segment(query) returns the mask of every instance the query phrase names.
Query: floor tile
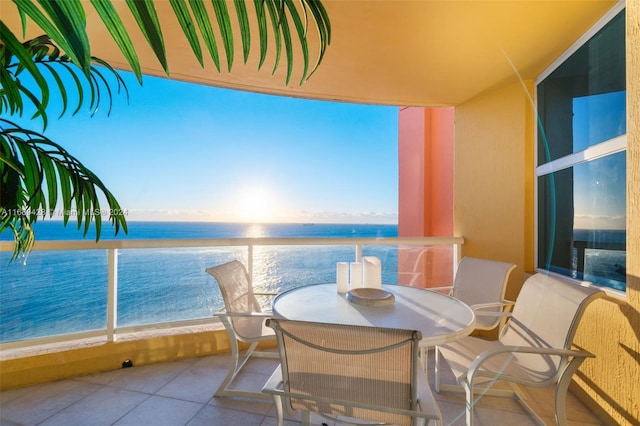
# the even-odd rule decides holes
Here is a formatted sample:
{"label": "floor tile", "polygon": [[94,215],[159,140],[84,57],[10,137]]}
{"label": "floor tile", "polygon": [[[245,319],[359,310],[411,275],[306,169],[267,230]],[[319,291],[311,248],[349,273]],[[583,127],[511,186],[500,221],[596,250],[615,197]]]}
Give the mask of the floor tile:
{"label": "floor tile", "polygon": [[193,368],[191,368],[181,372],[172,380],[158,391],[157,395],[169,397],[200,403],[207,403],[213,397],[219,382],[219,378],[215,376],[209,371]]}
{"label": "floor tile", "polygon": [[182,426],[188,424],[205,405],[192,402],[157,396],[151,396],[131,411],[113,425],[117,426],[139,426],[143,425],[166,426]]}
{"label": "floor tile", "polygon": [[172,380],[189,367],[189,364],[179,363],[163,363],[140,366],[136,366],[120,370],[116,380],[109,382],[110,386],[118,387],[124,389],[152,394],[165,386]]}
{"label": "floor tile", "polygon": [[222,407],[209,405],[200,410],[197,414],[187,425],[188,426],[234,425],[251,426],[261,426],[265,416],[257,414],[234,410]]}
{"label": "floor tile", "polygon": [[42,422],[78,401],[100,389],[98,385],[83,383],[71,380],[65,380],[32,387],[22,390],[20,398],[12,399],[7,403],[3,403],[0,411],[2,420],[8,422],[14,422],[18,424],[31,425],[35,425]]}
{"label": "floor tile", "polygon": [[[229,398],[225,397],[221,398],[216,397],[211,399],[208,404],[219,407],[247,412],[264,416],[271,412],[274,406],[270,400],[255,400],[236,398]],[[275,416],[275,409],[272,414]]]}
{"label": "floor tile", "polygon": [[43,422],[38,426],[54,426],[85,425],[88,421],[93,426],[107,426],[113,424],[151,396],[146,394],[108,387],[103,388],[91,394],[61,411],[57,414]]}

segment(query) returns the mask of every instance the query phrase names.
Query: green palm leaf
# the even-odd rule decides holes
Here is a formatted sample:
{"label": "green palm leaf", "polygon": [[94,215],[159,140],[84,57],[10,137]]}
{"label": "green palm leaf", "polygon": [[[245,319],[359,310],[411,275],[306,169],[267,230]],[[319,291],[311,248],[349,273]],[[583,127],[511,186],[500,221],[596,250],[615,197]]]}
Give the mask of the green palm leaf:
{"label": "green palm leaf", "polygon": [[120,17],[117,13],[111,2],[107,0],[91,0],[91,3],[98,14],[105,24],[105,26],[124,55],[132,70],[137,77],[139,83],[142,83],[142,73],[137,54],[128,33],[125,28]]}
{"label": "green palm leaf", "polygon": [[245,0],[234,0],[237,15],[240,28],[240,32],[242,41],[243,51],[243,59],[246,64],[250,51],[250,33],[249,20],[245,3]]}
{"label": "green palm leaf", "polygon": [[[83,227],[84,235],[88,233],[91,223],[95,223],[96,241],[100,238],[102,220],[98,192],[102,193],[108,202],[111,222],[117,234],[121,228],[126,232],[126,219],[119,204],[113,195],[96,175],[62,147],[41,134],[22,128],[14,123],[0,118],[0,144],[4,157],[13,157],[11,168],[8,162],[0,162],[0,173],[2,177],[2,201],[0,209],[2,219],[0,232],[9,229],[16,235],[24,237],[25,241],[15,240],[14,249],[14,259],[21,251],[30,237],[30,225],[25,227],[24,217],[29,216],[29,223],[33,223],[47,214],[51,215],[57,203],[58,189],[62,198],[64,223],[66,224],[74,209],[77,215],[78,228]],[[19,183],[9,186],[9,181],[17,178]]]}
{"label": "green palm leaf", "polygon": [[214,63],[218,72],[220,72],[220,64],[218,50],[215,36],[205,7],[203,1],[199,0],[188,0],[191,7],[197,24],[205,44]]}
{"label": "green palm leaf", "polygon": [[166,56],[163,36],[154,5],[152,0],[125,0],[140,29],[159,60],[165,72],[169,72],[168,64]]}
{"label": "green palm leaf", "polygon": [[[297,30],[298,38],[301,43],[304,67],[301,82],[309,78],[308,68],[310,63],[306,40],[308,17],[312,17],[319,36],[319,52],[312,73],[322,60],[330,39],[331,28],[329,18],[322,3],[316,0],[300,0],[297,7],[292,0],[254,0],[255,10],[259,33],[260,58],[259,65],[263,64],[267,50],[268,28],[266,24],[265,9],[270,13],[271,31],[275,40],[276,60],[274,71],[279,65],[280,53],[283,42],[287,51],[287,82],[290,77],[294,61],[293,51],[289,48],[292,42],[289,28],[292,24]],[[26,17],[31,18],[76,63],[87,73],[91,62],[87,35],[85,14],[81,0],[38,0],[41,10],[34,2],[26,0],[13,0],[26,26]],[[210,26],[211,18],[202,0],[171,0],[171,5],[182,30],[190,45],[197,60],[203,65],[203,54],[194,29],[196,22],[203,40],[219,72],[219,62],[216,37]],[[125,0],[136,22],[166,73],[170,75],[162,31],[153,0]],[[92,5],[137,77],[141,80],[141,67],[127,29],[110,0],[91,0]],[[222,43],[227,59],[227,69],[231,72],[234,56],[234,38],[227,2],[223,0],[211,0]],[[251,46],[249,18],[245,0],[234,0],[231,4],[236,9],[243,49],[243,60],[247,61]]]}
{"label": "green palm leaf", "polygon": [[[0,40],[3,44],[3,53],[0,57],[3,63],[4,73],[0,75],[2,87],[12,88],[6,97],[11,111],[22,112],[22,106],[21,97],[15,95],[20,92],[15,88],[19,86],[17,78],[22,69],[26,69],[41,90],[42,96],[41,104],[46,106],[49,95],[48,85],[44,77],[33,61],[31,52],[22,44],[18,40],[12,32],[0,20]],[[16,69],[14,78],[10,77],[7,72],[10,66]],[[14,56],[19,66],[11,61]]]}
{"label": "green palm leaf", "polygon": [[185,2],[178,0],[170,0],[170,3],[189,43],[193,51],[201,66],[204,66],[202,52],[196,31],[192,21],[188,6]]}
{"label": "green palm leaf", "polygon": [[222,39],[222,42],[227,60],[228,71],[231,71],[234,57],[234,48],[233,37],[230,19],[227,6],[225,1],[212,0],[212,2]]}

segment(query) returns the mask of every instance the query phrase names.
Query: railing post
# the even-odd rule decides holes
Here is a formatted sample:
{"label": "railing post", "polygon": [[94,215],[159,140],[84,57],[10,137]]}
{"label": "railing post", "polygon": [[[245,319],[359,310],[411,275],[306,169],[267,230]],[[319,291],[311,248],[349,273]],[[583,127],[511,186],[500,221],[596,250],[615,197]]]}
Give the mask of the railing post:
{"label": "railing post", "polygon": [[253,274],[254,254],[254,247],[251,243],[249,246],[248,244],[248,258],[247,263],[248,261],[248,266],[249,282],[253,284]]}
{"label": "railing post", "polygon": [[117,278],[118,264],[117,260],[118,254],[118,249],[108,249],[108,284],[107,307],[107,340],[113,343],[116,339],[115,333],[117,321]]}
{"label": "railing post", "polygon": [[455,277],[457,270],[458,265],[460,261],[461,251],[461,245],[459,244],[454,244],[453,247],[453,277]]}
{"label": "railing post", "polygon": [[355,262],[361,262],[362,260],[362,252],[363,248],[361,244],[357,244],[355,247]]}

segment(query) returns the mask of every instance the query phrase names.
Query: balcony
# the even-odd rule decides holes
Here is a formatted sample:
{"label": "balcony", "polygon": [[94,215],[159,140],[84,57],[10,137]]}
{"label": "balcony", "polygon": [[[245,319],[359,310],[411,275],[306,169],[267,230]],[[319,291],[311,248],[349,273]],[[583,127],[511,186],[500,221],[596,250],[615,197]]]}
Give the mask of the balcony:
{"label": "balcony", "polygon": [[[386,272],[403,283],[438,281],[428,270],[438,256],[448,259],[444,264],[455,265],[464,240],[460,238],[392,238],[372,239],[346,238],[310,239],[288,238],[245,238],[239,239],[175,240],[143,240],[84,242],[41,241],[35,246],[35,251],[106,251],[105,313],[106,328],[2,343],[0,350],[2,366],[1,419],[2,424],[89,424],[226,425],[232,423],[246,425],[275,425],[275,411],[272,403],[211,397],[226,373],[229,357],[226,336],[217,321],[211,318],[185,319],[150,324],[118,325],[118,261],[128,256],[128,250],[145,251],[171,248],[176,250],[207,249],[226,255],[239,255],[245,259],[257,283],[264,279],[260,265],[265,248],[317,250],[327,247],[346,249],[351,257],[338,260],[353,261],[374,250],[391,250],[398,266],[396,270]],[[476,411],[480,424],[536,424],[517,401],[483,397]],[[464,424],[464,398],[462,394],[444,393],[436,396],[446,424]],[[272,360],[259,359],[253,361],[244,377],[239,382],[240,386],[260,389],[275,367]],[[577,425],[603,424],[576,399],[569,394],[567,411],[570,423]],[[542,389],[531,393],[530,400],[546,422],[552,423],[553,391]],[[135,359],[133,368],[118,368],[123,355],[132,350],[143,355]],[[335,276],[335,263],[329,263],[328,269],[316,279]],[[10,251],[10,243],[0,243],[0,251]],[[297,417],[287,424],[299,424]],[[315,418],[314,424],[321,425],[320,418]],[[21,376],[22,382],[16,382],[16,376]]]}
{"label": "balcony", "polygon": [[[235,259],[244,260],[257,291],[277,292],[303,285],[331,282],[335,279],[337,261],[360,261],[363,255],[374,255],[382,258],[384,283],[410,284],[418,287],[444,285],[450,280],[464,240],[460,237],[346,238],[248,238],[115,240],[87,241],[38,241],[28,259],[22,264],[18,261],[3,269],[5,311],[18,312],[8,322],[5,318],[5,329],[17,323],[16,331],[1,330],[0,351],[88,339],[102,339],[114,343],[120,335],[191,326],[215,327],[220,323],[212,316],[223,304],[214,280],[204,272],[207,267]],[[30,304],[47,305],[46,317],[32,323],[28,312],[34,312]],[[0,242],[0,261],[6,265],[13,247],[11,242]],[[51,298],[59,296],[62,277],[66,277],[64,302],[56,306]],[[20,304],[11,307],[12,298],[21,298]],[[166,293],[163,299],[152,300],[159,292]],[[171,303],[179,299],[186,301],[178,306]],[[18,287],[24,288],[21,294],[12,293]]]}

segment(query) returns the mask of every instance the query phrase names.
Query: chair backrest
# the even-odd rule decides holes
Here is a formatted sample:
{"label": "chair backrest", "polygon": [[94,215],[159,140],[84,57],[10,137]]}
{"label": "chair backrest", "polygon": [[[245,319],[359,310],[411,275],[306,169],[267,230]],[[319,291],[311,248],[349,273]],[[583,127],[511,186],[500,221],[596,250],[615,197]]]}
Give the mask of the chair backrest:
{"label": "chair backrest", "polygon": [[[544,347],[570,349],[580,320],[588,304],[597,298],[604,296],[604,292],[596,288],[577,285],[541,273],[537,273],[528,278],[524,284],[515,303],[511,317],[503,329],[500,338],[502,344],[527,347]],[[527,362],[535,371],[548,371],[548,377],[552,377],[557,374],[560,366],[566,361],[566,357],[539,357],[519,354],[518,357],[529,357]]]}
{"label": "chair backrest", "polygon": [[[385,412],[385,408],[415,410],[417,405],[418,345],[421,335],[418,331],[346,325],[324,324],[277,319],[271,319],[266,323],[276,331],[280,353],[285,392],[306,396],[299,398],[291,397],[284,399],[291,409],[309,411],[336,416],[345,416],[400,425],[411,425],[411,417],[394,413]],[[379,407],[381,411],[349,405],[353,403]]]}
{"label": "chair backrest", "polygon": [[[256,297],[247,272],[245,267],[238,259],[230,262],[213,267],[207,268],[206,272],[212,275],[218,283],[225,305],[225,309],[227,313],[252,313],[262,312],[260,304]],[[259,322],[253,320],[252,318],[230,316],[231,323],[238,335],[245,338],[253,336],[259,335],[261,326]]]}
{"label": "chair backrest", "polygon": [[[469,257],[464,257],[460,262],[457,268],[453,288],[451,295],[470,306],[485,303],[497,303],[503,301],[509,276],[516,267],[516,264]],[[503,318],[477,315],[476,320],[476,328],[488,330],[497,326]],[[501,307],[483,309],[483,312],[499,312]]]}
{"label": "chair backrest", "polygon": [[261,307],[255,296],[246,268],[240,261],[236,260],[213,267],[207,268],[206,271],[213,276],[218,282],[227,312],[261,312]]}

